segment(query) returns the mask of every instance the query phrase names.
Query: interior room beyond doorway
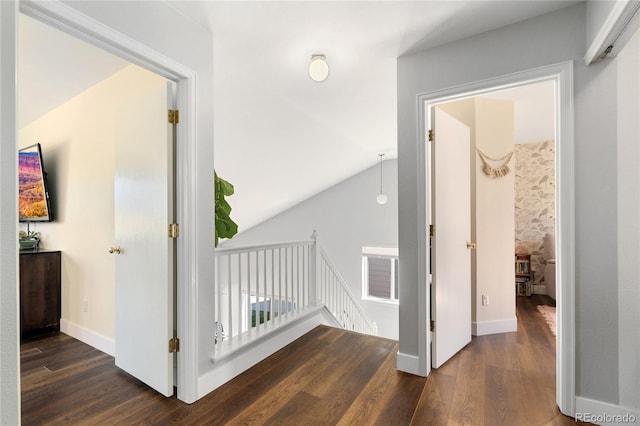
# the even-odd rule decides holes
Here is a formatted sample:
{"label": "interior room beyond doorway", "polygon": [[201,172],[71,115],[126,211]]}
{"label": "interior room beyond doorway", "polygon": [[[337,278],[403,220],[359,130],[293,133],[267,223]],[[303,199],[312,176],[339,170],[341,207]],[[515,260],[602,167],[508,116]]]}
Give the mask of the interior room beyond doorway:
{"label": "interior room beyond doorway", "polygon": [[[548,80],[446,102],[435,105],[471,129],[470,153],[471,181],[471,234],[469,239],[478,247],[471,251],[471,302],[472,334],[479,335],[516,331],[515,298],[519,288],[517,281],[525,281],[527,294],[548,294],[555,300],[556,190],[556,81]],[[516,252],[527,259],[527,277],[516,277],[514,259]],[[436,141],[441,139],[436,129]]]}

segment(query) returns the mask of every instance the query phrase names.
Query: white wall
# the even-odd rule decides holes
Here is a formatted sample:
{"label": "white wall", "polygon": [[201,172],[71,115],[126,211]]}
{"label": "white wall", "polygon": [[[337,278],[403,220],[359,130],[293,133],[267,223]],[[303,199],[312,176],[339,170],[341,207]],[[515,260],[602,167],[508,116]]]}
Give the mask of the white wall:
{"label": "white wall", "polygon": [[589,64],[601,60],[604,54],[608,58],[613,58],[621,51],[632,36],[640,27],[640,3],[636,0],[587,0],[586,33],[587,48],[583,59]]}
{"label": "white wall", "polygon": [[588,3],[586,18],[586,46],[589,47],[596,39],[610,14],[616,6],[616,1],[598,1],[590,0]]}
{"label": "white wall", "polygon": [[[222,243],[221,246],[229,247],[274,242],[291,241],[308,239],[314,230],[318,231],[319,242],[340,273],[344,277],[356,297],[362,297],[362,246],[397,247],[398,242],[397,233],[398,226],[397,215],[397,160],[388,160],[383,162],[383,190],[388,196],[388,202],[384,205],[377,204],[376,197],[379,191],[379,165],[370,168],[300,203],[280,214]],[[398,339],[398,305],[368,301],[361,301],[366,313],[371,321],[377,322],[379,335],[394,339]],[[233,195],[228,201],[233,206]]]}
{"label": "white wall", "polygon": [[[477,335],[488,334],[492,331],[515,331],[516,325],[514,296],[515,292],[513,259],[514,253],[514,175],[515,161],[512,157],[509,163],[512,172],[500,178],[490,178],[482,172],[483,162],[476,156],[475,176],[476,206],[476,231],[477,293],[474,301],[477,311],[474,327]],[[510,101],[487,99],[476,99],[475,118],[476,147],[492,158],[500,158],[514,150],[514,104]],[[490,302],[488,306],[482,306],[482,294],[488,295]],[[471,155],[478,156],[474,149]],[[491,165],[501,164],[496,162]]]}
{"label": "white wall", "polygon": [[48,173],[55,222],[32,224],[31,229],[41,232],[41,246],[62,251],[62,325],[65,332],[114,355],[113,342],[115,338],[115,296],[114,257],[108,254],[107,249],[114,244],[114,185],[116,134],[118,111],[142,97],[152,88],[166,88],[166,80],[135,65],[130,65],[24,127],[19,132],[19,146],[23,147],[39,142],[42,146],[44,164]]}
{"label": "white wall", "polygon": [[[617,97],[615,89],[617,80],[616,63],[606,62],[586,68],[582,60],[585,50],[585,4],[580,4],[557,12],[496,30],[468,39],[400,58],[398,62],[399,136],[399,207],[401,271],[400,352],[418,355],[419,304],[417,284],[417,272],[422,261],[419,257],[416,231],[418,224],[416,197],[419,179],[416,166],[417,146],[416,95],[569,60],[574,60],[576,219],[575,299],[576,311],[576,392],[578,396],[616,404],[627,397],[619,393],[620,362],[618,350],[620,341],[631,336],[619,336],[618,234],[617,157]],[[640,361],[637,347],[625,367],[636,370]]]}
{"label": "white wall", "polygon": [[526,85],[497,92],[489,93],[480,97],[492,99],[498,99],[513,100],[515,108],[515,117],[514,140],[515,144],[525,144],[534,142],[555,139],[555,85],[553,81],[543,81],[543,82]]}
{"label": "white wall", "polygon": [[617,177],[615,171],[617,167],[616,138],[617,117],[616,88],[616,62],[606,62],[592,65],[588,68],[576,67],[575,95],[576,185],[576,279],[576,395],[610,403],[618,403],[618,373],[619,369],[617,349],[619,340],[618,330],[617,217]]}
{"label": "white wall", "polygon": [[618,298],[618,334],[619,390],[620,406],[640,409],[640,366],[638,361],[640,344],[640,266],[640,204],[640,153],[640,99],[640,30],[631,39],[617,57],[618,80],[617,84],[618,104],[617,182],[618,260],[618,277],[619,281]]}

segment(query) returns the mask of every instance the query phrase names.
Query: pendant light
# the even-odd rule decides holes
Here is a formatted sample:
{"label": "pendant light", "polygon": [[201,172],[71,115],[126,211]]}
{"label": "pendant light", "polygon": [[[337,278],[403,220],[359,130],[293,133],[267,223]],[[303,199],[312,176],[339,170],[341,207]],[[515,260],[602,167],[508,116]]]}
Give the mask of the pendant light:
{"label": "pendant light", "polygon": [[387,195],[383,193],[382,188],[382,162],[384,154],[377,154],[380,158],[380,191],[376,198],[378,204],[383,205],[388,201],[388,199]]}

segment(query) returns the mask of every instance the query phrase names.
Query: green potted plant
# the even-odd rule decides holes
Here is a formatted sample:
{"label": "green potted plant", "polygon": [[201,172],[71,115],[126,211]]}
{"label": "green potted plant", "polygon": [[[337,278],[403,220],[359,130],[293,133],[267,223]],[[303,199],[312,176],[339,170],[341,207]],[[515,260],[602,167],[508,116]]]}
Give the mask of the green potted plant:
{"label": "green potted plant", "polygon": [[225,198],[234,194],[234,188],[232,184],[221,178],[214,171],[214,187],[215,209],[215,247],[217,247],[220,239],[231,239],[238,231],[238,225],[231,219],[230,215],[232,208],[226,200]]}
{"label": "green potted plant", "polygon": [[40,233],[38,232],[27,230],[28,231],[20,230],[18,234],[19,239],[19,243],[20,249],[33,249],[37,247],[39,243],[40,239]]}

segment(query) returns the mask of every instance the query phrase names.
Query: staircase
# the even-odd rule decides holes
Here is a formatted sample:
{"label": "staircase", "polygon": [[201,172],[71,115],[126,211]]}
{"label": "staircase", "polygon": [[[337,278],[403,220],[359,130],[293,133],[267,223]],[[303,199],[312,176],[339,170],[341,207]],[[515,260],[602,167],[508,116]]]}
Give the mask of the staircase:
{"label": "staircase", "polygon": [[243,348],[315,316],[324,318],[321,323],[366,334],[377,334],[376,326],[367,319],[359,302],[318,243],[315,231],[309,240],[264,245],[217,249],[216,253],[215,312],[215,323],[213,335],[215,350],[211,360],[215,362]]}

